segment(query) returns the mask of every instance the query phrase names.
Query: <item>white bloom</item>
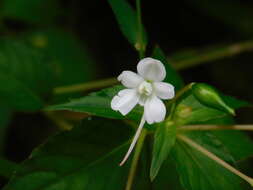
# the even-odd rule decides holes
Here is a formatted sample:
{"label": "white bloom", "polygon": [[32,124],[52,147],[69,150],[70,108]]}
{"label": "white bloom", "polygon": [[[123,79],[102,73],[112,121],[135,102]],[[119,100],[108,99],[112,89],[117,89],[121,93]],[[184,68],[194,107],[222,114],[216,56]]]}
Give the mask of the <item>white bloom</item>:
{"label": "white bloom", "polygon": [[136,105],[138,103],[142,106],[144,106],[144,110],[145,120],[150,124],[156,122],[160,122],[164,120],[166,113],[166,109],[164,103],[159,99],[172,99],[174,96],[174,87],[170,84],[161,81],[165,79],[166,73],[164,65],[159,61],[152,58],[144,58],[139,62],[137,66],[138,74],[131,71],[123,71],[118,77],[118,79],[127,89],[122,90],[112,99],[111,104],[112,109],[118,111],[124,115],[128,114]]}
{"label": "white bloom", "polygon": [[160,82],[165,79],[166,71],[164,65],[158,60],[151,58],[144,58],[138,63],[137,68],[138,74],[131,71],[124,71],[118,76],[118,80],[128,89],[121,90],[116,96],[114,96],[111,102],[111,106],[113,110],[118,111],[123,115],[127,114],[138,104],[144,107],[144,113],[139,127],[136,133],[132,143],[126,156],[123,160],[121,164],[122,165],[128,157],[134,146],[146,121],[148,124],[152,124],[156,122],[160,122],[164,120],[166,113],[166,108],[164,104],[160,99],[172,99],[174,96],[174,88],[170,83]]}

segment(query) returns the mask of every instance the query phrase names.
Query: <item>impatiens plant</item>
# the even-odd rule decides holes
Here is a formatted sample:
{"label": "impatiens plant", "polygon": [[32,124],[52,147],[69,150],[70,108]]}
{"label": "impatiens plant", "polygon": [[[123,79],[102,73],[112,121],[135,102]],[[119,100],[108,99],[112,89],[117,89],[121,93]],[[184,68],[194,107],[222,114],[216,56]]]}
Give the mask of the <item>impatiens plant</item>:
{"label": "impatiens plant", "polygon": [[[38,111],[46,118],[59,127],[61,131],[33,150],[29,157],[19,165],[0,158],[0,164],[4,166],[0,174],[10,179],[3,189],[8,190],[132,190],[162,190],[166,189],[181,190],[242,190],[253,189],[253,178],[239,165],[253,155],[253,140],[243,131],[253,131],[252,125],[245,125],[235,124],[234,118],[239,108],[250,107],[250,103],[225,95],[211,85],[194,81],[185,85],[182,78],[171,64],[171,59],[166,57],[162,49],[157,45],[148,44],[148,35],[142,23],[141,12],[141,0],[136,0],[136,10],[125,0],[108,0],[117,21],[122,32],[139,56],[136,60],[137,73],[127,70],[120,73],[118,77],[79,84],[84,79],[74,75],[87,69],[78,64],[73,68],[69,68],[65,63],[66,59],[82,62],[88,58],[78,51],[69,52],[68,58],[62,58],[66,50],[61,43],[65,38],[69,47],[75,46],[71,38],[54,30],[33,34],[31,40],[24,35],[25,43],[20,41],[17,43],[10,40],[2,40],[0,44],[0,57],[2,52],[8,54],[11,46],[13,54],[7,59],[3,59],[0,63],[0,82],[7,84],[0,88],[0,100],[11,106],[11,110],[0,107],[8,118],[13,110],[18,111]],[[44,53],[54,55],[57,61],[51,60],[53,64],[45,62],[43,58]],[[216,56],[225,57],[226,53],[212,54],[211,59]],[[19,65],[23,64],[20,71],[15,70],[13,65]],[[74,78],[64,76],[69,69]],[[201,62],[207,56],[203,56],[199,61],[196,57],[193,62]],[[35,72],[33,76],[28,75],[29,68]],[[41,48],[45,48],[42,55],[36,51]],[[53,66],[57,67],[57,73],[51,72]],[[29,55],[22,52],[29,47]],[[34,63],[32,67],[28,62],[31,58]],[[46,44],[51,44],[51,48],[45,49]],[[233,53],[238,50],[233,46]],[[85,95],[79,93],[90,91]],[[6,122],[0,119],[0,124]],[[32,48],[23,44],[30,44]]]}

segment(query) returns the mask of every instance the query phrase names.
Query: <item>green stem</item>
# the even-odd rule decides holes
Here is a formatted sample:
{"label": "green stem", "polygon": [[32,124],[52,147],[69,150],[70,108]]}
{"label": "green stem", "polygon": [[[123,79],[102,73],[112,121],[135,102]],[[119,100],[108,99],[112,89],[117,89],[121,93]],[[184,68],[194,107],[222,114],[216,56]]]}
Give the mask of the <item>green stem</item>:
{"label": "green stem", "polygon": [[66,131],[64,130],[70,130],[74,127],[72,125],[65,121],[60,118],[55,114],[54,113],[45,111],[45,112],[42,113],[48,118],[55,123],[55,125],[59,127],[59,129]]}
{"label": "green stem", "polygon": [[126,186],[125,190],[131,190],[133,183],[135,174],[137,169],[137,165],[139,160],[140,155],[145,139],[145,138],[147,134],[147,130],[145,129],[143,129],[137,143],[134,154],[130,169],[128,177]]}
{"label": "green stem", "polygon": [[145,45],[143,39],[143,34],[142,19],[141,4],[141,0],[136,0],[137,15],[138,31],[138,40],[137,44],[139,45],[136,46],[139,53],[139,56],[141,60],[145,55]]}
{"label": "green stem", "polygon": [[[215,51],[214,52],[200,53],[193,56],[194,58],[179,60],[172,61],[173,63],[173,67],[177,70],[181,70],[192,67],[208,62],[240,54],[240,53],[253,50],[253,41],[249,41],[247,42],[243,42],[231,45]],[[116,78],[109,78],[107,79],[106,79],[95,81],[85,83],[77,84],[55,88],[54,91],[55,94],[61,94],[75,92],[85,91],[103,88],[117,84],[117,82]],[[143,50],[139,51],[140,58],[142,58],[145,54],[145,48],[143,52]],[[140,9],[140,3],[139,1],[137,9],[139,7]]]}
{"label": "green stem", "polygon": [[[200,53],[195,53],[190,57],[186,59],[181,60],[175,60],[174,68],[177,70],[181,70],[196,66],[201,64],[217,60],[223,58],[230,57],[241,53],[247,51],[252,51],[253,49],[253,41],[245,41],[247,42],[242,42],[234,44],[228,46],[220,47],[215,47],[211,49],[209,48],[203,52],[204,51],[198,52]],[[173,60],[173,55],[172,57],[172,62]]]}
{"label": "green stem", "polygon": [[75,92],[86,91],[95,89],[100,88],[102,88],[113,85],[113,84],[117,84],[118,82],[116,78],[107,78],[109,79],[104,79],[90,82],[78,84],[66,86],[60,87],[55,88],[54,90],[54,94],[62,94]]}
{"label": "green stem", "polygon": [[192,86],[194,83],[191,83],[187,85],[183,88],[178,91],[175,96],[171,101],[167,101],[169,102],[165,105],[168,106],[174,104],[179,98],[189,90],[190,90]]}

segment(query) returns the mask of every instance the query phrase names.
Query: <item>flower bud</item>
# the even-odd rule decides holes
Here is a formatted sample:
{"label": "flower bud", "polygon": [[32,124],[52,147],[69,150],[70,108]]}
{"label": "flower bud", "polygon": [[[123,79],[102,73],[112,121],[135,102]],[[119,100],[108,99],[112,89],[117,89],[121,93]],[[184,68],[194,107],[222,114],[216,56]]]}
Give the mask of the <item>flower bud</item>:
{"label": "flower bud", "polygon": [[202,83],[195,83],[192,87],[192,92],[196,99],[201,103],[207,106],[218,109],[224,111],[225,111],[233,115],[235,115],[234,109],[228,106],[224,101],[217,91],[216,89],[209,85]]}
{"label": "flower bud", "polygon": [[183,104],[179,104],[176,109],[176,113],[175,114],[178,118],[183,119],[185,119],[189,117],[192,113],[192,108]]}

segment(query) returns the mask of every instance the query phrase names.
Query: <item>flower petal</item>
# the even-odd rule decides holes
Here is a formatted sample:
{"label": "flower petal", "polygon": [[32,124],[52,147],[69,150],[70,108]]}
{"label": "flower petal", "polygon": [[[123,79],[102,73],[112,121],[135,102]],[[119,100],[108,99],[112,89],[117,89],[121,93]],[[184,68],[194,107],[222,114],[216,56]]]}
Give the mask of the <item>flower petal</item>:
{"label": "flower petal", "polygon": [[155,92],[158,97],[162,99],[172,99],[175,95],[175,93],[174,86],[168,83],[162,82],[155,82],[154,85]]}
{"label": "flower petal", "polygon": [[151,58],[144,58],[138,63],[137,68],[138,73],[139,73],[144,79],[158,82],[163,81],[166,75],[166,71],[164,65],[158,60]]}
{"label": "flower petal", "polygon": [[114,96],[111,102],[111,108],[116,111],[118,111],[123,115],[125,115],[129,113],[135,106],[138,102],[139,100],[139,96],[136,91],[135,89],[125,89],[120,91],[119,91],[118,95]]}
{"label": "flower petal", "polygon": [[152,96],[154,97],[149,98],[146,102],[144,106],[144,109],[145,119],[147,122],[147,123],[151,124],[155,122],[160,122],[164,120],[165,118],[166,112],[166,108],[164,104],[157,96]]}
{"label": "flower petal", "polygon": [[129,88],[134,88],[138,86],[143,80],[143,78],[137,74],[131,71],[123,71],[118,77],[117,79],[126,87]]}
{"label": "flower petal", "polygon": [[146,96],[140,95],[139,101],[139,105],[144,106],[145,102],[147,98]]}

